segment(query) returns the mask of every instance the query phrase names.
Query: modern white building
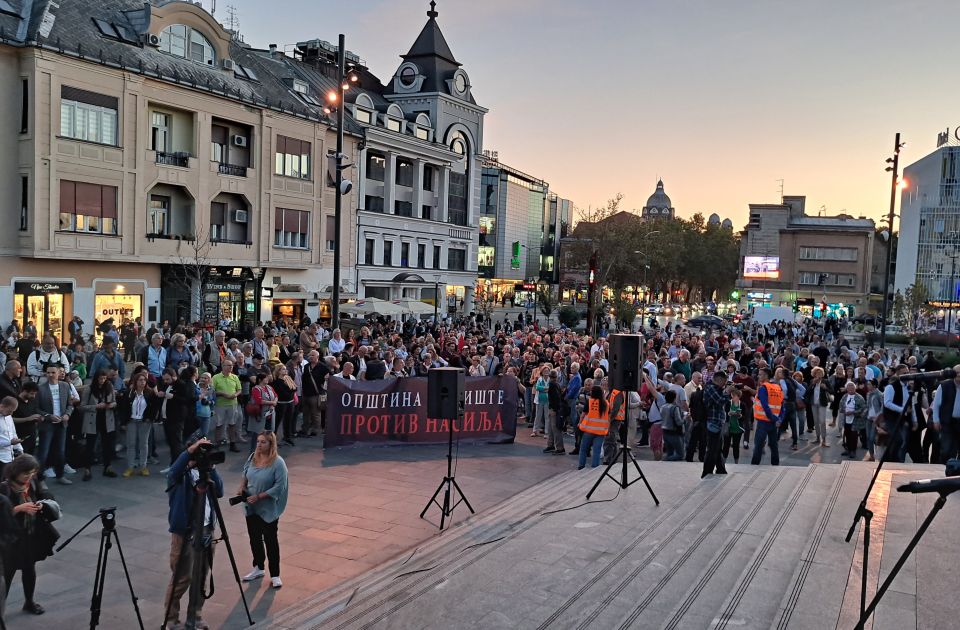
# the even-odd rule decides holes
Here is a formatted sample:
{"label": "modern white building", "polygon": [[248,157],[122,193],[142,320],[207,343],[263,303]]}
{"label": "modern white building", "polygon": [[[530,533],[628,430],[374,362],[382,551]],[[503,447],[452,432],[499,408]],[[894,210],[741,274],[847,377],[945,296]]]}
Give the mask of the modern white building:
{"label": "modern white building", "polygon": [[960,146],[942,146],[905,168],[903,173],[906,184],[901,194],[899,238],[894,289],[903,292],[916,281],[927,285],[931,302],[943,304],[959,302],[960,252]]}

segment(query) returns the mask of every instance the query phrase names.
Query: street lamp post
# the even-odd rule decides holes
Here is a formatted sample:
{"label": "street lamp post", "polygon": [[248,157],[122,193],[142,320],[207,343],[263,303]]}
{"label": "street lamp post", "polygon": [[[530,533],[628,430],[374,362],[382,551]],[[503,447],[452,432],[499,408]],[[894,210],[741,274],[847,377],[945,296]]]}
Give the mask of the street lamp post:
{"label": "street lamp post", "polygon": [[891,238],[890,245],[887,250],[884,278],[880,343],[880,348],[885,349],[886,331],[890,298],[890,278],[892,262],[892,251],[893,227],[895,212],[896,195],[898,187],[898,170],[900,149],[904,146],[900,141],[900,132],[895,135],[894,156],[885,160],[892,165],[885,169],[892,173],[889,211],[888,219]]}
{"label": "street lamp post", "polygon": [[956,245],[957,237],[957,232],[952,233],[954,243],[947,251],[947,255],[951,260],[951,269],[949,285],[950,302],[948,303],[946,328],[947,336],[947,348],[950,349],[952,342],[953,320],[953,311],[957,301],[956,276],[956,262],[958,257],[960,257],[960,248]]}

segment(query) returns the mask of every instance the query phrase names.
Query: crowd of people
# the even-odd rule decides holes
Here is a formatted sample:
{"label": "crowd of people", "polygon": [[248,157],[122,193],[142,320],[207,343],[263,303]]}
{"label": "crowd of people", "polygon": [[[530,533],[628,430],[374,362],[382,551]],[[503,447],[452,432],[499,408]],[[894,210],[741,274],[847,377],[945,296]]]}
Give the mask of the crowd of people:
{"label": "crowd of people", "polygon": [[[54,335],[8,329],[0,383],[0,474],[22,532],[32,510],[16,503],[16,490],[29,486],[39,497],[49,493],[45,479],[68,485],[75,473],[88,482],[97,468],[107,479],[166,474],[171,493],[190,486],[196,445],[220,446],[246,459],[242,486],[254,567],[244,580],[260,579],[268,568],[273,586],[280,587],[277,523],[286,500],[286,468],[277,451],[322,434],[326,424],[326,392],[330,379],[375,380],[423,376],[436,367],[461,367],[471,376],[501,375],[516,387],[519,399],[518,422],[545,439],[544,454],[574,454],[579,468],[611,462],[623,441],[635,448],[649,448],[653,460],[702,462],[704,475],[724,472],[727,461],[779,464],[781,442],[796,451],[802,440],[821,449],[839,439],[845,457],[875,460],[889,450],[888,459],[921,463],[945,462],[960,450],[960,379],[908,380],[905,374],[942,369],[931,352],[922,356],[914,347],[892,352],[852,346],[833,322],[732,323],[723,330],[697,330],[673,322],[641,328],[642,376],[628,392],[611,388],[607,327],[596,338],[561,326],[542,326],[525,318],[488,320],[472,316],[440,321],[376,319],[340,331],[311,322],[267,322],[238,331],[198,325],[98,325],[95,335],[84,336],[81,323],[70,327],[70,343],[61,343]],[[171,501],[172,569],[184,548],[186,512]],[[33,569],[21,559],[4,566],[8,589],[14,567],[22,572],[29,611],[43,612],[32,598]],[[173,580],[168,594],[168,625],[176,624],[184,585]],[[197,619],[202,601],[190,602]]]}

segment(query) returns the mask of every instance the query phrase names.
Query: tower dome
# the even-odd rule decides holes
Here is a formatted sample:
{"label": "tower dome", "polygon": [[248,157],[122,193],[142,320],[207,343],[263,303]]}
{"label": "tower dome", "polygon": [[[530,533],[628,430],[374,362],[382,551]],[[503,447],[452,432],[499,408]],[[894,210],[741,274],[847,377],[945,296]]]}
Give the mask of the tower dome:
{"label": "tower dome", "polygon": [[656,190],[648,199],[641,212],[643,217],[658,218],[673,218],[674,214],[674,210],[671,200],[664,190],[664,185],[662,179],[658,180]]}

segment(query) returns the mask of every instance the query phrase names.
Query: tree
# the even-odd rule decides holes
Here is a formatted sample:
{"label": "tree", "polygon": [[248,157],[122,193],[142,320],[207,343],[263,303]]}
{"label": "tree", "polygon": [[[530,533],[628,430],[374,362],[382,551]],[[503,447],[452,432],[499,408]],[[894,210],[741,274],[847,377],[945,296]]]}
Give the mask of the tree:
{"label": "tree", "polygon": [[581,319],[581,312],[576,307],[569,305],[565,305],[560,308],[558,312],[558,319],[561,324],[569,328],[574,329],[579,326]]}
{"label": "tree", "polygon": [[545,317],[549,320],[557,305],[557,301],[553,294],[549,284],[540,284],[538,281],[537,286],[537,301],[539,310],[543,313]]}
{"label": "tree", "polygon": [[[176,284],[180,285],[190,297],[190,316],[193,321],[199,321],[205,323],[210,323],[210,314],[204,312],[204,301],[205,291],[210,272],[210,253],[213,243],[205,229],[201,228],[193,238],[185,237],[177,242],[176,266],[178,272],[172,276]],[[216,318],[215,312],[212,317]]]}
{"label": "tree", "polygon": [[[901,306],[904,316],[903,320],[909,332],[917,332],[923,320],[931,315],[933,310],[928,303],[930,298],[928,287],[918,279],[912,285],[907,288],[903,295]],[[896,296],[894,302],[896,310]]]}
{"label": "tree", "polygon": [[496,303],[495,296],[492,291],[487,288],[484,280],[478,280],[474,294],[474,311],[478,314],[482,315],[485,321],[489,321]]}

